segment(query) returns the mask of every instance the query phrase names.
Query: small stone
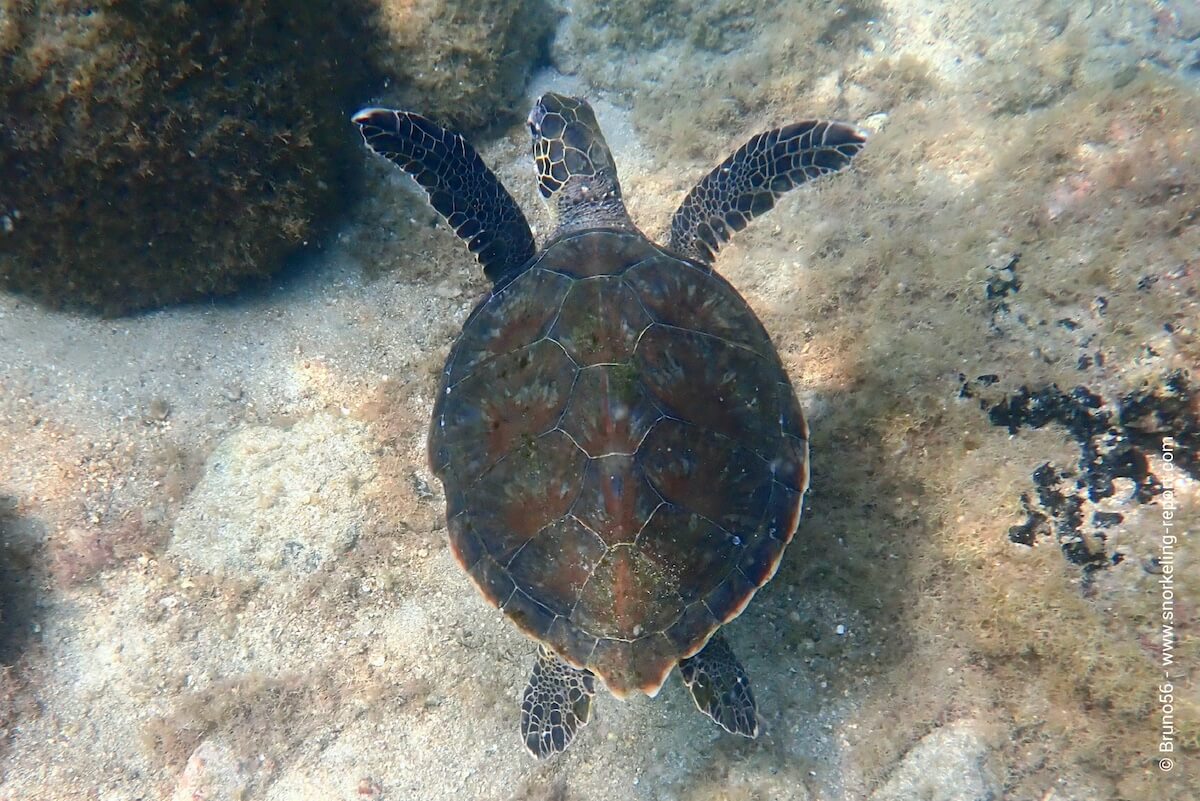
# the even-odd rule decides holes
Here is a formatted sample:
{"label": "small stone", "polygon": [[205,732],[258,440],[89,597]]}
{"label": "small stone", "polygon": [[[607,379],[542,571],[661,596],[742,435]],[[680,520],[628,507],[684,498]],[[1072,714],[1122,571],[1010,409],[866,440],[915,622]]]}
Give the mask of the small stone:
{"label": "small stone", "polygon": [[1002,797],[1001,787],[989,763],[990,750],[977,722],[968,720],[957,722],[931,732],[911,748],[883,785],[870,796],[870,801],[906,801],[917,797],[926,801],[991,801]]}
{"label": "small stone", "polygon": [[238,760],[231,749],[222,743],[206,740],[193,751],[172,796],[172,801],[194,801],[198,799],[239,799],[244,797],[249,785],[249,775],[244,763]]}
{"label": "small stone", "polygon": [[206,572],[267,582],[286,594],[297,592],[306,578],[332,558],[342,555],[361,528],[365,513],[361,498],[341,489],[348,475],[372,475],[375,466],[363,425],[326,413],[293,420],[289,426],[252,426],[239,429],[217,445],[209,457],[202,476],[175,517],[169,551]]}
{"label": "small stone", "polygon": [[168,418],[171,412],[171,408],[168,402],[161,398],[153,398],[150,403],[147,412],[147,419],[151,422],[163,422]]}
{"label": "small stone", "polygon": [[863,126],[869,131],[880,132],[885,128],[889,120],[889,114],[885,112],[878,112],[867,117],[863,122]]}
{"label": "small stone", "polygon": [[428,500],[433,498],[434,494],[428,482],[424,477],[417,473],[410,474],[410,482],[417,497],[421,500]]}
{"label": "small stone", "polygon": [[418,557],[422,558],[427,558],[429,555],[429,550],[423,547],[418,549],[417,553]]}
{"label": "small stone", "polygon": [[846,631],[846,627],[842,624],[838,624],[835,628],[835,634],[839,635],[844,635]]}
{"label": "small stone", "polygon": [[456,284],[449,282],[442,282],[434,287],[433,293],[437,298],[449,300],[456,298],[461,295],[462,291],[461,287]]}

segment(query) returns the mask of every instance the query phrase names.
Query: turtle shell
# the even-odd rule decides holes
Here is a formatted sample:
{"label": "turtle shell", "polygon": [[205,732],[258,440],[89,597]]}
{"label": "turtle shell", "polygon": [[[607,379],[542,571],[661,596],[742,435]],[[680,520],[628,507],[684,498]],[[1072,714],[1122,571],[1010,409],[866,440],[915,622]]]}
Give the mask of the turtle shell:
{"label": "turtle shell", "polygon": [[699,651],[718,627],[741,613],[757,589],[772,577],[797,525],[808,478],[807,427],[791,386],[765,329],[738,293],[711,269],[674,256],[635,233],[594,230],[567,235],[551,244],[516,278],[482,301],[469,318],[446,363],[429,439],[432,468],[445,485],[449,538],[454,555],[487,600],[501,609],[519,628],[576,667],[590,669],[620,698],[635,689],[654,696],[677,661]]}

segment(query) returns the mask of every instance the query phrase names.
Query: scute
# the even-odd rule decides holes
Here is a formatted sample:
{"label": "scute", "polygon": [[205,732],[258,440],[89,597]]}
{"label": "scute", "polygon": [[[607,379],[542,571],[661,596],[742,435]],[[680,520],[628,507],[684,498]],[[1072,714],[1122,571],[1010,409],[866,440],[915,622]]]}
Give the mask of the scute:
{"label": "scute", "polygon": [[656,404],[671,416],[725,436],[734,441],[768,442],[780,434],[780,415],[775,387],[783,370],[778,363],[717,337],[702,333],[655,325],[644,334],[635,353],[635,366]]}
{"label": "scute", "polygon": [[769,497],[773,471],[771,464],[750,449],[772,447],[776,443],[755,441],[747,437],[747,448],[713,431],[674,420],[665,420],[648,436],[643,461],[647,476],[663,499],[701,515],[731,533],[753,532],[762,518],[762,511]]}
{"label": "scute", "polygon": [[470,517],[476,530],[483,535],[486,548],[501,564],[506,564],[516,551],[546,527],[565,516],[579,495],[586,458],[561,431],[553,431],[516,448],[486,474],[470,489],[468,509],[464,513]]}
{"label": "scute", "polygon": [[633,232],[593,230],[560,238],[472,314],[452,352],[435,409],[430,455],[446,489],[451,548],[486,598],[529,634],[576,668],[591,669],[617,695],[637,691],[654,694],[677,661],[697,653],[718,626],[735,616],[773,573],[793,533],[807,479],[807,429],[788,378],[761,323],[732,287],[701,265],[676,258]]}
{"label": "scute", "polygon": [[678,661],[676,646],[663,634],[657,633],[633,642],[611,639],[600,639],[588,663],[598,675],[615,677],[605,684],[615,696],[623,698],[633,691],[641,691],[652,697],[656,695],[666,677]]}
{"label": "scute", "polygon": [[435,410],[430,438],[430,451],[434,470],[440,475],[449,468],[461,480],[472,482],[517,447],[554,428],[568,401],[576,372],[575,366],[558,345],[549,340],[543,340],[527,347],[495,357],[477,367],[455,385],[444,385]]}
{"label": "scute", "polygon": [[601,539],[573,518],[567,517],[550,524],[527,542],[508,562],[507,567],[518,587],[537,599],[557,615],[567,616],[578,602],[581,593],[606,550],[606,545]]}
{"label": "scute", "polygon": [[609,455],[590,460],[586,467],[579,496],[571,511],[574,517],[591,530],[608,545],[633,542],[661,503],[661,499],[647,479],[643,469],[633,455]]}
{"label": "scute", "polygon": [[523,273],[502,289],[488,298],[468,320],[446,368],[446,383],[452,385],[462,379],[483,362],[530,345],[544,337],[556,317],[572,281],[565,276],[545,270],[531,269]]}
{"label": "scute", "polygon": [[765,329],[733,288],[720,276],[703,267],[662,254],[633,266],[622,276],[625,282],[637,295],[643,306],[654,321],[664,325],[705,333],[760,353],[774,353]]}
{"label": "scute", "polygon": [[634,233],[605,230],[594,230],[569,235],[550,244],[534,264],[537,268],[556,272],[577,278],[585,278],[603,275],[620,275],[645,260],[660,257],[661,251],[643,237]]}
{"label": "scute", "polygon": [[678,618],[684,606],[672,576],[631,544],[619,544],[610,547],[596,567],[592,579],[584,589],[572,618],[578,626],[603,638],[633,640],[648,634],[661,632]]}
{"label": "scute", "polygon": [[707,639],[721,624],[702,599],[688,604],[680,618],[665,631],[665,636],[677,649],[683,657],[691,656],[700,650]]}
{"label": "scute", "polygon": [[597,276],[581,281],[576,281],[567,294],[551,334],[563,347],[577,364],[584,366],[625,362],[631,355],[639,337],[651,321],[636,297],[618,276]]}
{"label": "scute", "polygon": [[738,553],[745,549],[740,542],[735,542],[735,536],[712,522],[684,507],[673,505],[664,505],[657,510],[644,529],[637,543],[639,551],[658,566],[663,574],[671,576],[678,593],[685,604],[691,604],[701,599],[716,586],[728,571]]}
{"label": "scute", "polygon": [[704,603],[715,617],[723,623],[727,622],[741,613],[757,588],[744,573],[734,567],[715,588],[704,597]]}
{"label": "scute", "polygon": [[647,434],[665,416],[650,399],[643,383],[630,364],[600,365],[580,370],[571,398],[559,424],[584,451],[594,458],[614,453],[632,455],[636,452]]}

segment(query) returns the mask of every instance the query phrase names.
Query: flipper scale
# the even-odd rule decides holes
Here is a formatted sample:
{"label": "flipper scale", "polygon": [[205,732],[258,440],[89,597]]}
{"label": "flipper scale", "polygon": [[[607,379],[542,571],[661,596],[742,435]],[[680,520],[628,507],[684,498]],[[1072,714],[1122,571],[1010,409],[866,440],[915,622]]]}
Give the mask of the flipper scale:
{"label": "flipper scale", "polygon": [[476,152],[462,137],[413,112],[368,107],[353,116],[367,146],[373,151],[394,163],[411,176],[426,190],[431,204],[447,221],[476,257],[488,277],[498,285],[512,278],[534,255],[536,248],[527,220],[514,199]]}
{"label": "flipper scale", "polygon": [[850,125],[825,121],[805,121],[755,135],[701,180],[688,194],[671,219],[669,246],[676,251],[703,264],[711,264],[718,249],[753,218],[771,209],[782,194],[805,182],[844,169],[863,146],[866,138]]}

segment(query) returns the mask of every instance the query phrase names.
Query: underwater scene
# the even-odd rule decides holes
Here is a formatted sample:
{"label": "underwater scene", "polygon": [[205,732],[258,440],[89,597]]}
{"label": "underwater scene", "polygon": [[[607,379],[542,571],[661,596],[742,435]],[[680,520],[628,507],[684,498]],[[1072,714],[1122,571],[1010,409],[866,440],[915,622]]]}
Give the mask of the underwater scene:
{"label": "underwater scene", "polygon": [[0,801],[1108,801],[1200,799],[1200,577],[1194,540],[1200,516],[1200,5],[1194,0],[849,0],[194,0],[0,0]]}

